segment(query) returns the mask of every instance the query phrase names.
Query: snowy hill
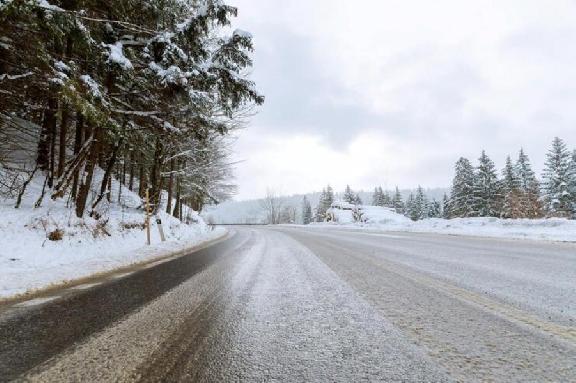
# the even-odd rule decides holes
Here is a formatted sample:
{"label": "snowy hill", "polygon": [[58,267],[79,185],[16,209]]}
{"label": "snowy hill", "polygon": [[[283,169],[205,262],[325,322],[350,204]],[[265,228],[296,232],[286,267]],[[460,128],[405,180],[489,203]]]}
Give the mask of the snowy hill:
{"label": "snowy hill", "polygon": [[[152,220],[152,246],[145,246],[144,215],[139,196],[113,180],[111,202],[99,207],[100,218],[77,218],[71,209],[67,207],[68,201],[63,199],[53,201],[47,194],[39,208],[35,208],[35,196],[41,194],[44,178],[38,177],[33,179],[24,196],[21,208],[15,209],[15,201],[11,199],[0,200],[0,236],[2,243],[0,250],[0,299],[51,285],[57,284],[166,255],[172,252],[185,249],[222,235],[224,231],[220,229],[212,230],[195,211],[187,208],[186,215],[190,224],[186,224],[160,210],[158,216],[162,221],[167,241],[162,243],[155,220]],[[99,170],[98,177],[103,175]]]}
{"label": "snowy hill", "polygon": [[488,218],[481,217],[477,218],[464,218],[446,219],[432,218],[415,222],[387,208],[368,206],[359,206],[362,216],[362,221],[354,221],[351,210],[330,209],[337,217],[336,222],[322,223],[315,223],[309,226],[311,229],[318,228],[333,228],[357,230],[372,232],[414,232],[504,238],[540,240],[570,242],[576,242],[576,221],[561,218],[539,219],[510,219]]}
{"label": "snowy hill", "polygon": [[[262,207],[262,199],[254,199],[256,200],[234,201],[228,201],[216,206],[207,206],[201,214],[208,222],[219,224],[250,223],[261,223],[265,222],[265,213]],[[301,223],[301,210],[303,197],[306,197],[310,202],[313,209],[317,206],[320,198],[321,192],[313,192],[313,193],[290,195],[292,196],[281,196],[283,206],[291,207],[296,209],[297,217],[296,223]],[[445,188],[426,189],[426,195],[430,200],[435,199],[440,202],[444,194],[450,191]],[[373,191],[360,191],[358,193],[363,202],[368,205],[372,200]],[[404,200],[415,190],[405,189],[400,191]],[[336,200],[339,200],[342,193],[335,193]],[[388,193],[392,194],[391,189]]]}

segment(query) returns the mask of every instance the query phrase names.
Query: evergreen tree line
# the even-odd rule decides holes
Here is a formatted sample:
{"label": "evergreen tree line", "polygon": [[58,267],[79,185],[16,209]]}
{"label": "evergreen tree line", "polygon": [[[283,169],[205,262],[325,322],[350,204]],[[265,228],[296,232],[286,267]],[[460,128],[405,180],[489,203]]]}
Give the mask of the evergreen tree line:
{"label": "evergreen tree line", "polygon": [[163,191],[168,192],[167,212],[180,218],[183,202],[198,210],[206,203],[220,200],[234,192],[227,144],[230,133],[240,125],[253,106],[264,101],[245,73],[251,65],[252,38],[246,31],[229,31],[230,20],[237,15],[237,9],[217,0],[128,0],[106,1],[82,0],[0,0],[0,190],[9,197],[19,196],[16,208],[32,177],[45,176],[44,188],[38,197],[38,206],[46,195],[54,199],[66,198],[74,207],[77,217],[97,214],[98,204],[110,199],[112,178],[143,196],[149,191],[152,204],[158,208]]}
{"label": "evergreen tree line", "polygon": [[515,162],[508,156],[500,178],[493,162],[483,151],[478,161],[478,166],[474,167],[467,158],[460,158],[457,162],[450,196],[447,200],[444,214],[445,218],[466,217],[534,218],[551,217],[576,218],[576,150],[570,152],[562,139],[555,138],[546,156],[545,166],[539,181],[532,168],[528,155],[521,149]]}
{"label": "evergreen tree line", "polygon": [[[517,218],[540,218],[547,217],[576,218],[576,150],[570,151],[562,139],[555,138],[546,156],[545,166],[539,181],[532,167],[528,155],[521,149],[515,162],[508,155],[500,177],[494,163],[483,150],[478,160],[478,165],[474,166],[467,158],[460,158],[455,165],[455,172],[450,195],[444,195],[443,201],[430,200],[421,186],[404,201],[398,188],[391,194],[380,187],[375,188],[372,197],[371,205],[389,208],[416,221],[428,218],[455,218],[478,217]],[[329,186],[322,190],[318,207],[314,211],[308,200],[304,198],[302,214],[304,223],[325,221],[327,211],[335,200],[333,189]],[[360,206],[362,200],[348,185],[343,193],[343,201]]]}
{"label": "evergreen tree line", "polygon": [[[389,208],[400,214],[404,214],[412,219],[416,220],[433,217],[440,217],[442,209],[440,203],[434,200],[429,200],[426,196],[423,188],[419,186],[415,194],[411,194],[405,204],[398,186],[392,195],[380,187],[375,188],[372,198],[372,205]],[[320,195],[318,206],[313,209],[308,198],[304,197],[302,204],[302,219],[304,224],[308,224],[312,222],[322,222],[326,220],[327,215],[327,211],[336,200],[336,197],[332,187],[329,185],[323,189]],[[362,205],[363,202],[359,194],[353,191],[349,185],[347,185],[341,199],[343,201],[352,205]]]}

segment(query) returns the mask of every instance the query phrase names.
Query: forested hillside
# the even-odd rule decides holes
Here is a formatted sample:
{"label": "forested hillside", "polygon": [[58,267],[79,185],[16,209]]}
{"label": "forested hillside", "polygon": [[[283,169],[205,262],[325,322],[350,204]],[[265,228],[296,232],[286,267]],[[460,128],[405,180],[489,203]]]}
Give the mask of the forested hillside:
{"label": "forested hillside", "polygon": [[[30,182],[41,177],[43,186],[35,197],[37,207],[47,199],[65,199],[78,217],[97,216],[103,201],[110,201],[113,179],[143,197],[149,191],[152,206],[159,208],[162,191],[166,192],[165,211],[181,218],[182,203],[199,210],[206,202],[220,201],[233,193],[228,155],[228,135],[241,125],[253,106],[264,101],[245,73],[251,65],[252,38],[249,33],[229,28],[237,9],[217,0],[49,0],[0,0],[0,193],[3,198],[13,199],[18,208]],[[95,177],[100,170],[104,176]]]}

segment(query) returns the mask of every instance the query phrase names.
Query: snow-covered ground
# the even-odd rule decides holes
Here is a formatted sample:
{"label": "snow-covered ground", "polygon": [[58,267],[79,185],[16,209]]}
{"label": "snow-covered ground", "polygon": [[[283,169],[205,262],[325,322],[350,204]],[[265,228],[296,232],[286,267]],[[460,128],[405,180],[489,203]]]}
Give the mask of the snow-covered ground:
{"label": "snow-covered ground", "polygon": [[313,227],[336,227],[356,230],[360,229],[372,231],[396,231],[450,234],[505,238],[576,242],[576,221],[556,218],[546,219],[509,219],[487,218],[459,218],[447,220],[435,218],[414,222],[402,215],[396,213],[390,209],[371,206],[362,206],[361,210],[366,223],[353,222],[351,210],[343,210],[333,209],[340,222],[330,223],[316,223],[309,226]]}
{"label": "snow-covered ground", "polygon": [[[103,217],[99,220],[91,218],[77,219],[73,210],[66,208],[66,200],[52,201],[48,194],[39,208],[33,208],[42,186],[43,179],[36,179],[30,185],[20,210],[14,208],[14,200],[0,200],[0,288],[0,299],[6,298],[99,273],[164,256],[202,244],[226,234],[223,228],[211,229],[197,213],[191,210],[186,211],[191,223],[185,224],[160,210],[157,217],[161,218],[167,242],[161,242],[158,229],[153,216],[151,229],[153,246],[146,246],[146,235],[143,229],[144,215],[138,195],[122,187],[120,203],[117,203],[120,184],[113,182],[112,203],[104,203],[98,208]],[[62,232],[62,240],[54,241],[47,238],[57,230]]]}

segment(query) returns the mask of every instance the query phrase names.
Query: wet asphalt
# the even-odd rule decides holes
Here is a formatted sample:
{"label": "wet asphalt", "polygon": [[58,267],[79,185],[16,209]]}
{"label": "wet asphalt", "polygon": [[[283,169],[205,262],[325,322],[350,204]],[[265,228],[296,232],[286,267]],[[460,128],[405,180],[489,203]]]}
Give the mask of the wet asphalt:
{"label": "wet asphalt", "polygon": [[[231,238],[211,247],[46,303],[24,307],[0,307],[0,381],[63,382],[128,382],[327,381],[437,382],[452,381],[481,382],[576,382],[576,330],[572,308],[562,309],[562,305],[571,304],[571,291],[576,291],[570,268],[576,266],[574,246],[413,234],[364,235],[359,233],[305,230],[293,228],[257,229],[237,228]],[[539,268],[558,268],[555,284],[533,276]],[[536,287],[528,299],[510,287],[500,294],[498,288],[514,282],[520,292],[531,286]],[[563,295],[542,305],[547,295]],[[538,256],[548,256],[548,263],[538,262]],[[517,263],[513,275],[504,272]],[[468,256],[472,263],[462,262]]]}

